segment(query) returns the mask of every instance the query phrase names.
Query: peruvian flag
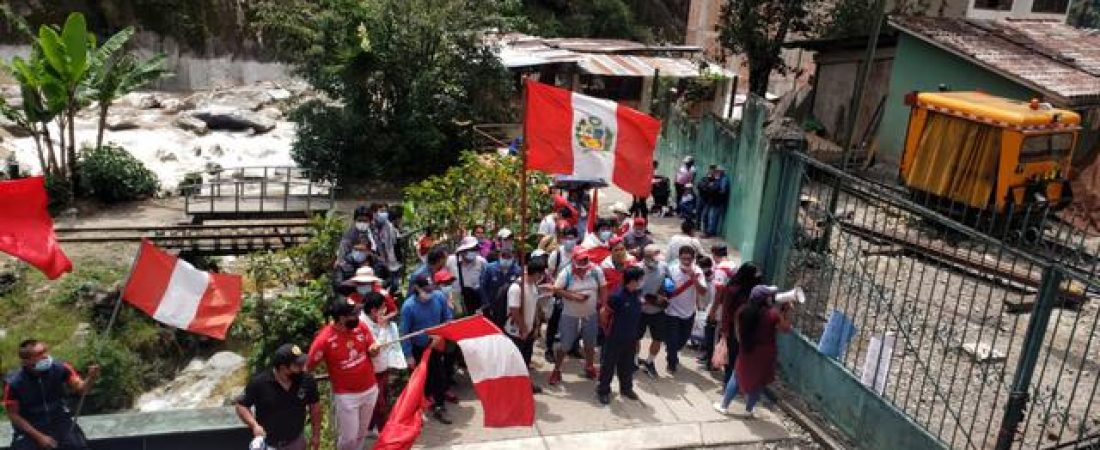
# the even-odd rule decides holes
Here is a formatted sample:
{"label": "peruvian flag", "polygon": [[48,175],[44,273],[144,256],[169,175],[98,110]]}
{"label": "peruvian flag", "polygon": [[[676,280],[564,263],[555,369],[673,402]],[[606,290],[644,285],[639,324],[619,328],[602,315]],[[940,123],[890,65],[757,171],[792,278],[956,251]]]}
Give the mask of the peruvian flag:
{"label": "peruvian flag", "polygon": [[39,269],[51,280],[59,277],[64,273],[72,270],[72,263],[59,247],[53,228],[53,222],[47,210],[48,197],[44,185],[44,178],[40,176],[0,182],[0,250],[24,261]]}
{"label": "peruvian flag", "polygon": [[649,195],[651,188],[653,155],[661,125],[657,119],[633,109],[622,106],[610,100],[585,96],[528,79],[526,83],[526,101],[524,138],[527,143],[526,160],[527,168],[555,174],[567,174],[584,179],[601,179],[612,183],[635,196],[644,197]]}
{"label": "peruvian flag", "polygon": [[122,294],[122,298],[164,324],[218,339],[224,338],[241,305],[241,277],[237,275],[210,273],[196,269],[191,264],[161,250],[147,240],[143,241],[128,280]]}
{"label": "peruvian flag", "polygon": [[428,333],[456,342],[462,351],[466,366],[484,410],[484,427],[532,426],[534,422],[534,400],[529,372],[518,349],[512,341],[501,332],[499,328],[482,315],[477,315],[447,323]]}

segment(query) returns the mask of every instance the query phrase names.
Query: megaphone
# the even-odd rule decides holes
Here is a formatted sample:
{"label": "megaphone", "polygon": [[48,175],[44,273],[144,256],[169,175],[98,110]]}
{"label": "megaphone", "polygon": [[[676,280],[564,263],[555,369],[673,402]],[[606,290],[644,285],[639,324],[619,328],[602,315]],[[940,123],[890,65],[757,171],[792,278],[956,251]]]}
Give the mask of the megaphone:
{"label": "megaphone", "polygon": [[775,299],[775,304],[784,304],[792,302],[805,303],[806,299],[803,289],[799,287],[795,287],[794,289],[782,292],[776,294]]}

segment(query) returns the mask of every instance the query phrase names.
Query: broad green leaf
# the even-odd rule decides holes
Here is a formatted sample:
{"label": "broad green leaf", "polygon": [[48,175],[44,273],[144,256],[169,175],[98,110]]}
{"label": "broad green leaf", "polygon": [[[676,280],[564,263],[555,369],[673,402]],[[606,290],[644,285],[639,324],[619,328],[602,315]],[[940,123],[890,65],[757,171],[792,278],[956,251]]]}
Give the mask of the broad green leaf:
{"label": "broad green leaf", "polygon": [[73,85],[83,76],[87,68],[89,48],[89,37],[84,16],[79,13],[71,13],[66,21],[63,31],[62,38],[65,51],[68,58],[68,64],[65,71],[58,70],[66,74],[68,84]]}
{"label": "broad green leaf", "polygon": [[127,42],[131,39],[135,32],[134,27],[128,27],[111,36],[111,37],[95,50],[95,55],[93,63],[93,67],[99,68],[105,65],[109,60],[113,58],[115,54],[125,46]]}
{"label": "broad green leaf", "polygon": [[47,26],[43,25],[39,30],[39,47],[45,59],[54,70],[60,73],[67,73],[66,57],[63,46],[61,42],[61,38],[56,31]]}

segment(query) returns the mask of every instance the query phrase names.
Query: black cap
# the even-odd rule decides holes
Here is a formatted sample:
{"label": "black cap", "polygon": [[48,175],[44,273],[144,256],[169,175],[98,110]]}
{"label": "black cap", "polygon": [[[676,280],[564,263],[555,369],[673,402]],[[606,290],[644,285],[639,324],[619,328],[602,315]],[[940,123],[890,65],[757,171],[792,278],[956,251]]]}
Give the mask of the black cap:
{"label": "black cap", "polygon": [[340,298],[333,302],[330,308],[330,313],[332,317],[336,318],[338,317],[351,316],[356,314],[356,305],[347,298]]}
{"label": "black cap", "polygon": [[284,344],[275,351],[272,361],[274,366],[282,366],[294,364],[298,364],[305,365],[308,360],[308,355],[300,349],[297,345],[291,344]]}
{"label": "black cap", "polygon": [[432,282],[427,274],[421,274],[413,278],[412,282],[412,286],[423,288],[427,288],[432,286]]}
{"label": "black cap", "polygon": [[712,250],[727,250],[728,248],[726,243],[722,242],[717,242],[712,246]]}

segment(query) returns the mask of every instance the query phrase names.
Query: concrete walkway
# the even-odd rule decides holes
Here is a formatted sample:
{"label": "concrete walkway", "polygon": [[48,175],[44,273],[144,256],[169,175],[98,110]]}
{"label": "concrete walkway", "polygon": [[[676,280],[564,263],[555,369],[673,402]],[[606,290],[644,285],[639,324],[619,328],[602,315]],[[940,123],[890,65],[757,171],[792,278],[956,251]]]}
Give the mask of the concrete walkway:
{"label": "concrete walkway", "polygon": [[[803,433],[774,407],[757,407],[756,418],[745,420],[717,413],[710,405],[720,399],[721,373],[704,371],[697,362],[698,351],[686,349],[680,354],[681,368],[676,375],[667,374],[664,350],[657,358],[658,377],[653,379],[640,370],[635,377],[635,389],[641,401],[633,401],[617,396],[617,381],[612,383],[612,403],[606,406],[599,404],[595,394],[595,381],[582,378],[582,361],[570,359],[564,367],[562,384],[551,388],[545,384],[552,366],[542,358],[541,338],[535,352],[532,374],[534,382],[546,390],[536,397],[536,424],[529,428],[491,429],[482,427],[482,409],[468,380],[460,376],[461,382],[455,389],[461,400],[460,404],[447,406],[454,425],[443,425],[426,416],[424,431],[417,443],[419,448],[494,449],[561,449],[574,450],[725,447],[804,439]],[[668,218],[652,220],[650,227],[658,244],[664,244],[671,235],[679,232],[679,220]],[[614,188],[601,192],[601,209],[604,214],[614,201],[629,203],[629,197]],[[744,411],[744,404],[736,399],[729,410],[740,413]],[[708,250],[714,240],[703,240]]]}

